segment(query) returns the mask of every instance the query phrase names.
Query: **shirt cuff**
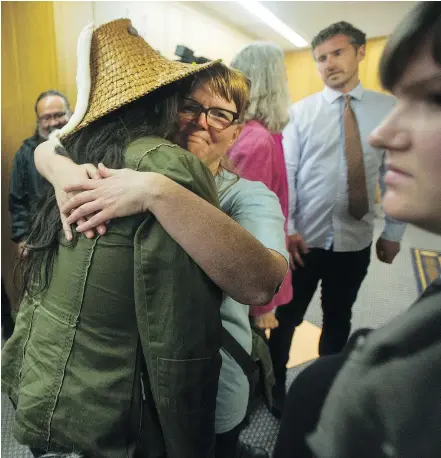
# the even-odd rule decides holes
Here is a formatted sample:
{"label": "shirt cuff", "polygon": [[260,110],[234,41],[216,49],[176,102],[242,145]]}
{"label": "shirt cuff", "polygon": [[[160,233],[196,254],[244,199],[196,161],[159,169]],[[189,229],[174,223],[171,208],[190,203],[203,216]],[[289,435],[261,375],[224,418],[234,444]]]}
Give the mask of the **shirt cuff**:
{"label": "shirt cuff", "polygon": [[406,226],[406,223],[401,222],[394,219],[388,216],[385,216],[385,226],[383,231],[380,237],[386,240],[396,242],[400,242],[404,234]]}
{"label": "shirt cuff", "polygon": [[250,306],[249,311],[249,315],[253,317],[257,317],[274,310],[276,308],[274,304],[274,300],[272,300],[268,305],[262,306]]}
{"label": "shirt cuff", "polygon": [[288,235],[292,235],[297,233],[297,231],[295,227],[294,221],[290,219],[288,219],[287,229],[287,233]]}

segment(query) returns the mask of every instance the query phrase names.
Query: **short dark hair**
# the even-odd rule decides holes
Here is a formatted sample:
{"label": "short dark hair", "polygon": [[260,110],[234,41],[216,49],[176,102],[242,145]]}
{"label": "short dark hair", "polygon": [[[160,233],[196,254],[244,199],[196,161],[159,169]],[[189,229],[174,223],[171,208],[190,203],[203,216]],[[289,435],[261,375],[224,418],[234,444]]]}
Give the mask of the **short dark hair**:
{"label": "short dark hair", "polygon": [[38,117],[37,107],[39,102],[43,99],[49,96],[58,96],[62,98],[64,100],[66,108],[70,111],[71,107],[69,102],[67,98],[64,94],[57,90],[50,89],[39,94],[36,101],[34,107],[35,113]]}
{"label": "short dark hair", "polygon": [[319,32],[313,39],[311,43],[312,52],[319,45],[338,35],[344,35],[348,37],[351,44],[357,49],[361,46],[366,44],[366,34],[349,23],[344,21],[339,21],[341,22],[334,23]]}
{"label": "short dark hair", "polygon": [[432,57],[437,64],[441,65],[441,3],[428,1],[419,3],[408,13],[391,35],[384,49],[380,62],[380,79],[382,84],[385,89],[391,91],[395,85],[400,80],[408,65],[410,60],[414,55],[417,50],[428,37],[432,39]]}

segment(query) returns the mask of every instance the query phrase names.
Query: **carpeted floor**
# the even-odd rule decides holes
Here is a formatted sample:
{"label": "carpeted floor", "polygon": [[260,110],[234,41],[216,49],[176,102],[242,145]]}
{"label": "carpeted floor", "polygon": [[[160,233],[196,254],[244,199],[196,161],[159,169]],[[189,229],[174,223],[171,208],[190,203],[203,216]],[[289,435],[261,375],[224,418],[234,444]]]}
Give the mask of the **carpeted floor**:
{"label": "carpeted floor", "polygon": [[[433,235],[418,229],[408,226],[402,244],[401,251],[394,263],[390,266],[380,263],[376,258],[374,252],[367,277],[363,284],[354,308],[353,321],[353,330],[362,327],[378,327],[406,309],[417,297],[417,284],[413,269],[411,247],[423,247],[427,250],[441,250],[441,237]],[[257,410],[252,417],[250,425],[241,434],[242,441],[266,448],[271,454],[278,434],[278,422],[262,404]],[[318,334],[315,328],[321,326],[321,315],[318,290],[309,308],[306,318],[313,326],[305,325],[302,329],[302,336],[292,348],[293,361],[304,361],[312,357],[316,352]],[[1,458],[31,458],[32,456],[25,447],[19,446],[11,435],[10,427],[13,416],[13,409],[8,399],[2,393],[1,412],[2,419],[1,444]],[[289,386],[294,378],[309,362],[305,362],[288,370],[288,376],[287,385]],[[375,240],[381,233],[383,226],[382,220],[378,219],[376,223]]]}
{"label": "carpeted floor", "polygon": [[32,455],[27,447],[22,446],[16,442],[11,433],[11,426],[13,419],[14,411],[11,403],[5,394],[1,392],[1,452],[0,456],[6,458],[32,458]]}

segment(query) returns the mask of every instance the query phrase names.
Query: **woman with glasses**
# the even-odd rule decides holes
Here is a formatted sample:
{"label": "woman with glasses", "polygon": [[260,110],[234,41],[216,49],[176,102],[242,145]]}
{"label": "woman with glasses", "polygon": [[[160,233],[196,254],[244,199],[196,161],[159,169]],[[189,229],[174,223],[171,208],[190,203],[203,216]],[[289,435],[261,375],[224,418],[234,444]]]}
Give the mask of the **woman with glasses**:
{"label": "woman with glasses", "polygon": [[[222,212],[163,175],[126,169],[114,171],[99,164],[100,180],[88,180],[72,183],[71,173],[75,165],[56,172],[55,190],[60,194],[65,183],[67,192],[80,192],[63,207],[64,214],[69,216],[64,225],[67,237],[70,237],[70,224],[78,223],[77,230],[92,238],[94,227],[104,234],[103,223],[114,218],[149,211],[153,213],[165,229],[187,252],[225,293],[221,308],[222,324],[247,352],[251,353],[252,337],[248,315],[250,305],[262,305],[269,302],[286,274],[288,267],[288,257],[285,244],[284,219],[277,196],[260,183],[243,179],[228,170],[227,152],[239,136],[244,113],[248,103],[249,84],[244,75],[219,63],[195,77],[179,104],[178,127],[175,142],[195,155],[209,168],[216,181]],[[248,380],[242,369],[230,355],[222,351],[222,365],[219,383],[216,411],[216,458],[249,457],[267,457],[265,450],[238,443],[238,438],[248,405],[249,387]],[[36,153],[38,169],[51,181],[50,169],[54,172],[53,149],[49,142],[41,146]]]}

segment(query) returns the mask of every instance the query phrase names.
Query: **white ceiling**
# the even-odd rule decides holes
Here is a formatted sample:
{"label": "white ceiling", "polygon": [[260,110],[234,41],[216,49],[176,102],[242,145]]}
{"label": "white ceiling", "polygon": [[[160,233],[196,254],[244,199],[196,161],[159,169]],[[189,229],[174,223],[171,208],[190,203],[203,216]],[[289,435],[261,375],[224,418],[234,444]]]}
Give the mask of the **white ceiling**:
{"label": "white ceiling", "polygon": [[[273,1],[262,1],[261,3],[295,31],[310,43],[317,32],[331,24],[343,20],[351,23],[365,32],[368,38],[372,38],[389,35],[407,12],[419,2],[405,1]],[[202,1],[197,4],[207,10],[215,13],[218,17],[240,29],[255,39],[272,41],[278,44],[285,50],[296,50],[296,47],[268,26],[263,23],[255,16],[243,8],[239,3],[230,1]]]}

